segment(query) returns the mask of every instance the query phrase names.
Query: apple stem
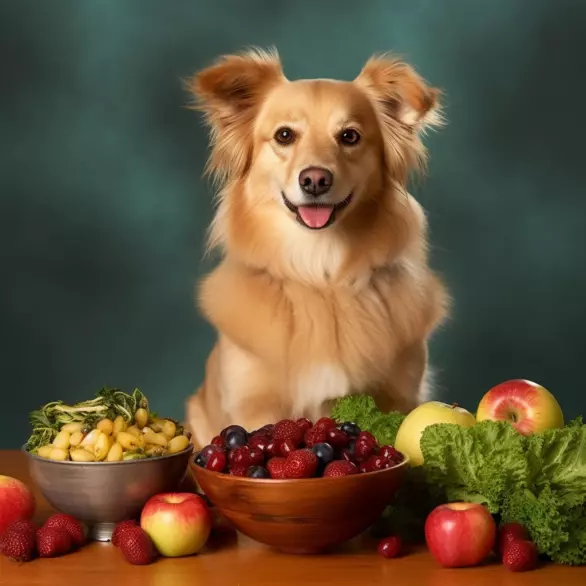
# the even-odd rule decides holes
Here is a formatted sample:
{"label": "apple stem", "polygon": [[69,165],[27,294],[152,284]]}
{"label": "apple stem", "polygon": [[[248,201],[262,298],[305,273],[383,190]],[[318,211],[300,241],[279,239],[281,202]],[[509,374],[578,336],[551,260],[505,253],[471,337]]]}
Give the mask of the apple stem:
{"label": "apple stem", "polygon": [[458,408],[459,406],[459,404],[457,403],[453,403],[451,406],[452,409]]}

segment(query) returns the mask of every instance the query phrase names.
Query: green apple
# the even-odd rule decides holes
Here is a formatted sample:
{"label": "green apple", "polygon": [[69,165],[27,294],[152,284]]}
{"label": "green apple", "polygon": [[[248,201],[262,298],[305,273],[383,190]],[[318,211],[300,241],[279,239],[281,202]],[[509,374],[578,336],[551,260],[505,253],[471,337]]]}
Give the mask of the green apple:
{"label": "green apple", "polygon": [[470,427],[476,424],[476,420],[473,414],[467,410],[454,404],[449,404],[437,401],[430,401],[422,404],[411,411],[403,421],[398,430],[394,447],[408,457],[412,466],[422,465],[424,460],[420,445],[421,435],[426,427],[433,424],[446,423],[455,424],[465,427]]}

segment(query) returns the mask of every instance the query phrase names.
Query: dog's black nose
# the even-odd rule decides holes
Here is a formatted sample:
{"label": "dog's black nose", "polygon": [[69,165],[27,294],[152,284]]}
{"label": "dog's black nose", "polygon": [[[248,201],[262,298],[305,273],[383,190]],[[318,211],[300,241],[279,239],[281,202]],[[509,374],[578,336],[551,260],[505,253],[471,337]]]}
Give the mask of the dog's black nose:
{"label": "dog's black nose", "polygon": [[333,174],[328,169],[312,166],[302,170],[299,175],[299,184],[304,192],[315,197],[318,197],[328,192],[332,186],[333,180]]}

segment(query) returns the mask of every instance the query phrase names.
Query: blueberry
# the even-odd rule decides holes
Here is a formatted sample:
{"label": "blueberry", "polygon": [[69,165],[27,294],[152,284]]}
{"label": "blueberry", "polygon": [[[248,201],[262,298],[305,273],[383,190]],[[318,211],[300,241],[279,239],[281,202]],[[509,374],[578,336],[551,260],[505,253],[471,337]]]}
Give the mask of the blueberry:
{"label": "blueberry", "polygon": [[318,443],[313,446],[312,450],[319,460],[321,464],[325,465],[333,461],[334,457],[334,449],[329,443],[321,442],[323,443]]}
{"label": "blueberry", "polygon": [[198,453],[196,457],[195,458],[194,463],[198,466],[205,468],[206,466],[206,462],[204,458],[201,453]]}
{"label": "blueberry", "polygon": [[230,433],[237,431],[244,434],[244,435],[248,435],[247,434],[246,430],[242,427],[238,425],[230,425],[222,430],[220,434],[224,438]]}
{"label": "blueberry", "polygon": [[340,427],[341,431],[345,433],[347,435],[353,437],[357,437],[361,430],[359,426],[353,422],[344,422]]}
{"label": "blueberry", "polygon": [[270,478],[270,475],[267,469],[262,466],[250,466],[247,471],[247,476],[251,478]]}
{"label": "blueberry", "polygon": [[231,450],[245,446],[247,444],[248,438],[246,431],[241,428],[239,429],[235,429],[227,432],[224,438],[225,442],[225,445],[228,450]]}

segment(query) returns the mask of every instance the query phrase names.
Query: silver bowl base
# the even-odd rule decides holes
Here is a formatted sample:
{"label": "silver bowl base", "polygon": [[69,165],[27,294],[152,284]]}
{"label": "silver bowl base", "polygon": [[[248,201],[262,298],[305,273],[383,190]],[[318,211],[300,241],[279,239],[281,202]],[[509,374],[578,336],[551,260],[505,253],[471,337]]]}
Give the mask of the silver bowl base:
{"label": "silver bowl base", "polygon": [[92,541],[107,542],[111,541],[113,531],[116,526],[116,523],[109,523],[106,522],[102,523],[97,523],[93,525],[89,526],[87,538]]}

